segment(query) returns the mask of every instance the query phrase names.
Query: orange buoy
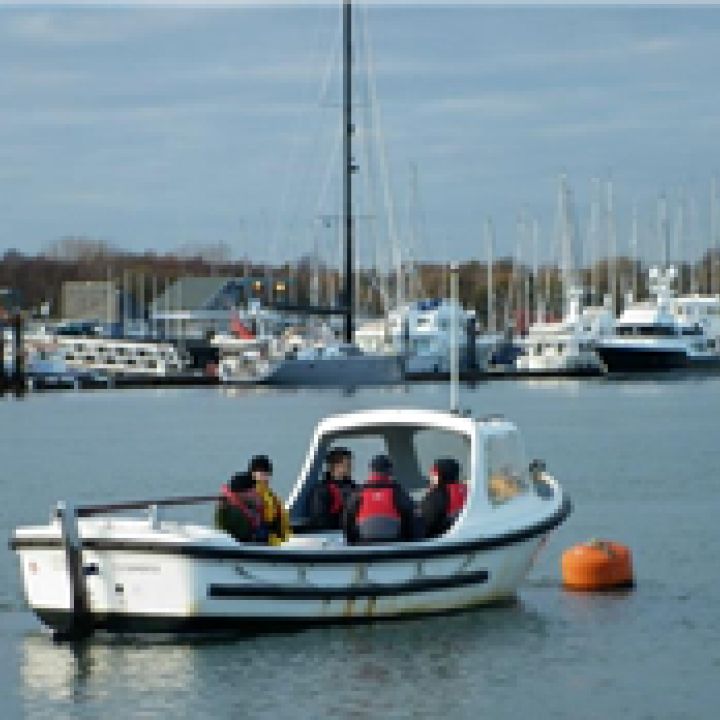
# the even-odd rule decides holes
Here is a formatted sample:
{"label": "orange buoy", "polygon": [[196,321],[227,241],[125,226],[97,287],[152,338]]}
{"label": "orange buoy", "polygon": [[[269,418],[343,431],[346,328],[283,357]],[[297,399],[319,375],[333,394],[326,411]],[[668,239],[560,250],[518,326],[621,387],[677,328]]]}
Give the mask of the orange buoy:
{"label": "orange buoy", "polygon": [[563,553],[561,562],[563,585],[569,589],[590,591],[630,587],[634,584],[631,553],[628,547],[616,542],[601,540],[593,540],[589,542],[573,546]]}

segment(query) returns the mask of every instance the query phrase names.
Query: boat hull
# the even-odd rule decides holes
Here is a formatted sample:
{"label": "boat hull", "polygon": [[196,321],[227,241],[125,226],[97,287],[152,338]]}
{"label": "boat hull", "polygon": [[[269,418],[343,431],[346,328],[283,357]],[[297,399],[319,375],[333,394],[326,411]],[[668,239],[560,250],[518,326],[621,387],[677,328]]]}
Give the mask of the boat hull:
{"label": "boat hull", "polygon": [[[115,632],[198,632],[216,630],[272,630],[286,627],[432,614],[494,603],[512,597],[532,565],[549,531],[569,513],[569,505],[547,520],[502,538],[458,543],[409,543],[399,548],[394,546],[336,549],[326,545],[324,551],[311,547],[315,540],[297,537],[295,546],[286,549],[232,545],[223,547],[84,539],[82,555],[87,611],[80,620],[88,629]],[[17,538],[12,542],[19,555],[27,602],[41,621],[60,634],[70,633],[79,619],[72,611],[70,582],[64,548],[58,536],[56,541]]]}
{"label": "boat hull", "polygon": [[637,347],[599,346],[597,351],[606,367],[608,372],[647,372],[668,371],[687,368],[687,353],[680,349],[662,349]]}
{"label": "boat hull", "polygon": [[396,355],[360,355],[347,357],[312,359],[288,359],[279,363],[261,380],[262,384],[293,386],[358,386],[392,384],[400,383],[404,380],[401,357]]}

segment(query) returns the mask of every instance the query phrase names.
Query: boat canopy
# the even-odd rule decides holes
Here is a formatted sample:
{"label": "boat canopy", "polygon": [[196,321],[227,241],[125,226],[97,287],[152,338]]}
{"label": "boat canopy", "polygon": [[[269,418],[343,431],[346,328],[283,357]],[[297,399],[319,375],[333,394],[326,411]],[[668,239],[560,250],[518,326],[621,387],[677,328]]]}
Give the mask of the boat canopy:
{"label": "boat canopy", "polygon": [[345,447],[351,450],[353,457],[353,480],[360,485],[366,480],[370,459],[377,454],[386,454],[392,459],[396,480],[417,499],[428,486],[428,475],[433,462],[440,457],[452,457],[460,464],[461,478],[468,486],[468,499],[466,507],[474,506],[475,510],[494,506],[528,490],[527,464],[517,428],[512,423],[497,417],[479,420],[446,412],[400,408],[362,411],[327,418],[318,425],[302,470],[288,501],[288,505],[294,525],[303,526],[309,519],[309,499],[313,489],[321,479],[327,454],[334,447]]}

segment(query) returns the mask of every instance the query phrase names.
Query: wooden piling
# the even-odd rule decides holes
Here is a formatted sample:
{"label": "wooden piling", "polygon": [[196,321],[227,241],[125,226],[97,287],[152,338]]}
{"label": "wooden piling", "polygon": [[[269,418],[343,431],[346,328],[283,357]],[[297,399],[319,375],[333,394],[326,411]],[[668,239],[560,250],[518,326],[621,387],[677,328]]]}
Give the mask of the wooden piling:
{"label": "wooden piling", "polygon": [[23,331],[24,329],[22,316],[18,312],[13,318],[12,322],[13,336],[13,348],[12,355],[13,359],[12,370],[12,385],[16,391],[21,391],[25,389],[25,373],[24,352]]}
{"label": "wooden piling", "polygon": [[7,378],[5,368],[5,328],[4,324],[0,323],[0,395],[3,395],[7,387]]}

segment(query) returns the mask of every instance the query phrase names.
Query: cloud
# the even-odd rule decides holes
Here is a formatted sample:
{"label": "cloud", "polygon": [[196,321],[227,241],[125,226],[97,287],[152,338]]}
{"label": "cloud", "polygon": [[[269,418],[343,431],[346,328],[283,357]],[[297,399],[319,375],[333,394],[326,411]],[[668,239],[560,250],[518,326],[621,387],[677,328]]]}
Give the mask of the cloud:
{"label": "cloud", "polygon": [[177,12],[155,9],[145,9],[141,12],[117,12],[107,6],[103,8],[97,7],[80,10],[71,7],[54,10],[36,10],[19,12],[7,9],[3,29],[6,36],[20,41],[54,45],[80,45],[118,43],[172,29],[179,26],[191,25],[195,13],[189,11]]}
{"label": "cloud", "polygon": [[176,78],[188,81],[204,82],[213,81],[228,82],[243,81],[284,82],[310,82],[319,83],[321,72],[321,65],[311,62],[282,62],[264,63],[251,66],[228,62],[193,66],[176,72]]}
{"label": "cloud", "polygon": [[83,71],[39,66],[35,67],[18,63],[12,64],[6,63],[0,76],[0,91],[16,91],[39,90],[44,91],[50,89],[64,88],[86,81],[89,73]]}
{"label": "cloud", "polygon": [[523,90],[505,91],[471,92],[437,98],[420,104],[421,112],[431,115],[481,115],[500,118],[523,117],[534,114],[545,114],[557,112],[563,107],[581,107],[600,106],[607,101],[609,91],[604,87],[598,87],[569,85],[565,87],[537,88],[531,87]]}
{"label": "cloud", "polygon": [[532,93],[512,92],[487,92],[473,95],[464,95],[441,98],[425,103],[422,107],[423,111],[430,114],[465,114],[469,113],[498,116],[525,115],[538,111],[542,106],[532,97]]}
{"label": "cloud", "polygon": [[504,53],[487,59],[486,65],[495,69],[522,68],[530,68],[536,70],[542,67],[559,66],[573,67],[579,65],[593,65],[626,62],[642,57],[666,55],[680,51],[686,46],[686,38],[660,36],[637,39],[617,39],[610,43],[605,35],[601,44],[595,46],[571,47],[557,50]]}

